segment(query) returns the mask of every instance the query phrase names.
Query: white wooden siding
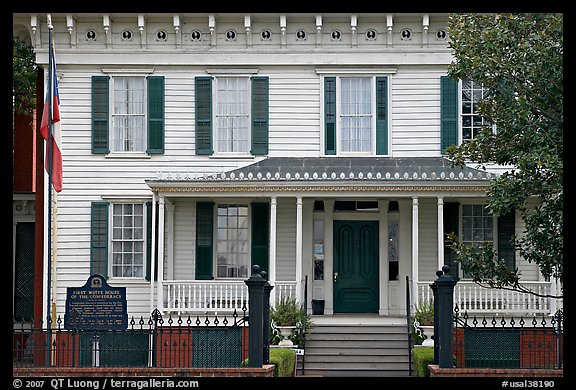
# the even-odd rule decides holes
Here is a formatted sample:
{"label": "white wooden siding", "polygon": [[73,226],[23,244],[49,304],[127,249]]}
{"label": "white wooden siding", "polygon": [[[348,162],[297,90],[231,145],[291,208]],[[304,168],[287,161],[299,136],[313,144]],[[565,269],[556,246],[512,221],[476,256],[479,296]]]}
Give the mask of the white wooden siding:
{"label": "white wooden siding", "polygon": [[294,281],[296,277],[296,244],[296,198],[279,198],[277,208],[277,268],[276,279],[279,281]]}
{"label": "white wooden siding", "polygon": [[436,279],[435,273],[438,267],[438,259],[437,238],[438,234],[437,217],[437,198],[419,198],[419,210],[418,233],[419,238],[418,247],[418,280],[427,281],[432,281]]}
{"label": "white wooden siding", "polygon": [[392,154],[396,157],[431,157],[440,155],[440,76],[445,75],[446,71],[443,66],[434,67],[426,66],[411,66],[403,67],[399,66],[397,72],[391,79],[391,102]]}
{"label": "white wooden siding", "polygon": [[[180,199],[175,203],[174,214],[174,246],[173,275],[173,279],[178,280],[190,280],[195,279],[195,251],[196,229],[196,207],[193,199]],[[166,272],[165,279],[168,279]],[[166,259],[165,264],[169,261]]]}

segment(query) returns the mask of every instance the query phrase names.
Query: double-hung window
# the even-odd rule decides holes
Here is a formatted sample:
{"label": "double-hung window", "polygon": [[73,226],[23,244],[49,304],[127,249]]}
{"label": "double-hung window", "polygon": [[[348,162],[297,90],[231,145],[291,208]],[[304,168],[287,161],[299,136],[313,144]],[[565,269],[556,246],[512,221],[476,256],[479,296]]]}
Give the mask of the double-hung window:
{"label": "double-hung window", "polygon": [[165,83],[163,76],[142,75],[152,70],[127,74],[121,70],[107,70],[111,75],[92,76],[91,97],[92,153],[122,156],[131,156],[159,154],[164,153]]}
{"label": "double-hung window", "polygon": [[388,155],[388,76],[378,77],[349,75],[351,76],[324,76],[324,155]]}
{"label": "double-hung window", "polygon": [[461,140],[463,144],[473,139],[481,132],[482,126],[492,126],[491,122],[490,122],[479,114],[478,106],[479,102],[485,99],[489,96],[489,90],[473,80],[463,80],[461,83],[460,105],[461,109],[460,121],[461,135]]}
{"label": "double-hung window", "polygon": [[490,91],[482,85],[471,80],[467,80],[457,81],[448,76],[442,76],[440,79],[441,103],[441,152],[446,153],[447,148],[452,145],[456,145],[468,142],[475,138],[481,132],[482,126],[490,126],[493,132],[497,126],[479,114],[479,103],[489,96]]}
{"label": "double-hung window", "polygon": [[153,256],[152,251],[152,201],[116,201],[112,202],[104,201],[91,202],[91,235],[90,244],[91,274],[99,274],[106,277],[150,280]]}
{"label": "double-hung window", "polygon": [[217,260],[217,278],[245,278],[249,276],[250,263],[249,252],[249,243],[248,234],[249,230],[248,219],[248,204],[219,204],[217,210],[217,233],[216,252]]}
{"label": "double-hung window", "polygon": [[250,152],[250,85],[247,77],[220,77],[216,79],[217,90],[216,99],[216,120],[215,124],[216,136],[216,152],[221,153],[237,153],[246,154]]}
{"label": "double-hung window", "polygon": [[268,77],[264,76],[219,75],[217,76],[199,76],[195,78],[195,148],[198,155],[237,156],[268,155],[269,99],[268,93],[269,83]]}
{"label": "double-hung window", "polygon": [[146,131],[145,92],[145,81],[143,77],[115,77],[112,79],[113,87],[112,132],[112,152],[145,152]]}

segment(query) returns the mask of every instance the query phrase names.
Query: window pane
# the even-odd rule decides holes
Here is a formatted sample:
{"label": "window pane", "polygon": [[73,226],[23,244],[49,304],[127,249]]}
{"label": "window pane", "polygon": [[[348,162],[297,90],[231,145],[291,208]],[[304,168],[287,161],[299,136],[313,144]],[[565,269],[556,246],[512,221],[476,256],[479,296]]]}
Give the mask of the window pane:
{"label": "window pane", "polygon": [[249,265],[248,217],[247,219],[248,207],[245,205],[218,205],[218,234],[216,246],[218,263],[217,266],[217,276],[234,278],[241,277],[247,277]]}
{"label": "window pane", "polygon": [[145,90],[143,77],[114,77],[114,90],[112,115],[113,131],[113,138],[112,143],[114,151],[127,152],[135,151],[140,152],[145,151],[145,125],[144,121],[145,117]]}
{"label": "window pane", "polygon": [[115,204],[113,210],[115,214],[112,219],[113,223],[112,248],[113,248],[112,267],[114,277],[143,277],[144,273],[144,259],[145,253],[144,230],[143,225],[145,216],[143,214],[144,208],[144,204]]}
{"label": "window pane", "polygon": [[219,152],[249,152],[250,130],[249,105],[249,97],[248,78],[244,77],[240,78],[228,78],[224,77],[217,80],[216,106],[216,145]]}
{"label": "window pane", "polygon": [[372,129],[371,124],[372,117],[371,78],[341,78],[341,90],[340,115],[342,146],[343,152],[370,152],[372,143],[371,136]]}

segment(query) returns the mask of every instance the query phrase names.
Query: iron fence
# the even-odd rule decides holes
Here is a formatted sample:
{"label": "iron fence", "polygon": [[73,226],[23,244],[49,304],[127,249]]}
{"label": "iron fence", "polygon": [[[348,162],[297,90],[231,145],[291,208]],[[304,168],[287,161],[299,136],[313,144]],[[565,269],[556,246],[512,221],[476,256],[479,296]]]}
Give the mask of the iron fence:
{"label": "iron fence", "polygon": [[44,326],[41,321],[36,327],[32,322],[14,322],[13,333],[13,367],[240,367],[248,355],[248,323],[247,308],[243,307],[240,314],[235,310],[230,316],[184,316],[180,315],[163,318],[158,310],[154,310],[148,319],[131,317],[127,329],[115,330],[65,329],[60,316],[53,325],[50,321]]}
{"label": "iron fence", "polygon": [[559,310],[551,316],[541,315],[535,315],[529,318],[522,317],[486,316],[470,316],[467,312],[461,313],[457,305],[454,311],[454,351],[457,367],[476,368],[515,368],[554,369],[563,367],[563,311]]}

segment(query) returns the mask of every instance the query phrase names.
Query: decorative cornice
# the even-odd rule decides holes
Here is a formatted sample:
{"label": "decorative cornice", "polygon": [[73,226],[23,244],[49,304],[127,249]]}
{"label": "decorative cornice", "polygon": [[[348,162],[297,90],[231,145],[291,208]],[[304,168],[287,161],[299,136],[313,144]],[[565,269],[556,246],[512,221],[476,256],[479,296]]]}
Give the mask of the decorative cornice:
{"label": "decorative cornice", "polygon": [[481,185],[475,186],[401,186],[396,185],[390,186],[356,186],[358,185],[348,186],[337,185],[331,186],[327,185],[315,186],[282,186],[278,185],[250,186],[183,186],[176,186],[152,185],[151,187],[154,191],[163,192],[218,193],[251,192],[319,192],[393,192],[403,191],[416,192],[486,192],[486,186]]}

